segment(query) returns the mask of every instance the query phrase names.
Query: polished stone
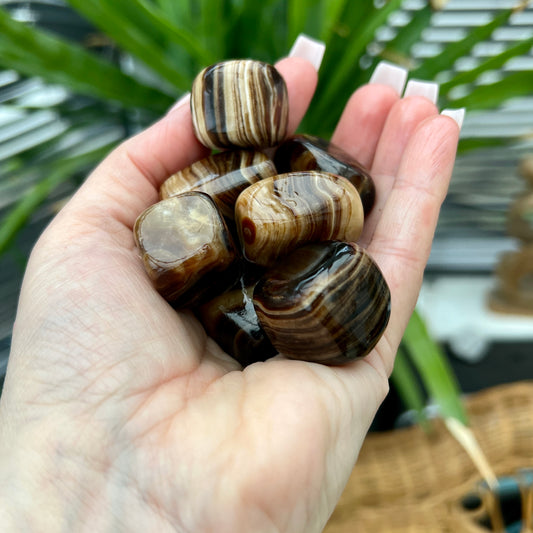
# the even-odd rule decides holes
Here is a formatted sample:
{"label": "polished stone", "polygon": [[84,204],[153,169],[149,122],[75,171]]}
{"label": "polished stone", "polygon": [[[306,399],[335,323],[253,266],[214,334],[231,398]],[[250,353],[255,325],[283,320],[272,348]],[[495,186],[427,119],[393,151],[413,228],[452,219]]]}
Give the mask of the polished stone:
{"label": "polished stone", "polygon": [[332,173],[347,178],[356,188],[360,194],[364,209],[365,215],[369,214],[374,204],[375,198],[375,189],[373,181],[368,170],[345,151],[332,143],[318,137],[303,134],[291,137],[282,143],[276,151],[274,161],[279,173],[299,171],[310,171],[314,170]]}
{"label": "polished stone", "polygon": [[141,255],[147,273],[159,293],[176,308],[197,304],[223,291],[233,282],[235,277],[233,270],[236,258],[235,248],[225,223],[215,204],[208,195],[198,192],[191,192],[163,200],[151,206],[138,217],[134,227],[134,238]]}
{"label": "polished stone", "polygon": [[224,216],[230,219],[234,219],[234,208],[237,197],[245,188],[261,179],[272,176],[277,173],[274,163],[263,153],[258,151],[238,150],[232,150],[215,154],[198,161],[170,176],[160,187],[160,195],[162,199],[191,191],[199,191],[208,194],[215,202]]}
{"label": "polished stone", "polygon": [[202,70],[194,80],[191,95],[191,107],[194,130],[198,140],[206,146],[213,149],[221,149],[233,147],[254,148],[264,148],[276,145],[284,139],[287,133],[288,121],[288,96],[285,82],[275,67],[263,62],[251,60],[230,60],[213,65]]}

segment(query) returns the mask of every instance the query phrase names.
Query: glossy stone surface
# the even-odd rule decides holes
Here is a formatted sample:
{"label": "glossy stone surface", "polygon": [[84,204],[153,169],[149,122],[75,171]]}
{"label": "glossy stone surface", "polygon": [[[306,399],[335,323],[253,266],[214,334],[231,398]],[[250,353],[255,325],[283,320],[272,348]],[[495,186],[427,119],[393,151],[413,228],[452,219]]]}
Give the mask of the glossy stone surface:
{"label": "glossy stone surface", "polygon": [[258,151],[236,150],[218,153],[200,160],[170,176],[160,187],[160,195],[162,199],[191,191],[198,191],[207,193],[215,202],[224,216],[230,219],[234,219],[234,208],[237,197],[245,188],[261,179],[277,174],[274,164],[266,155]]}
{"label": "glossy stone surface", "polygon": [[259,323],[252,301],[253,284],[246,287],[239,287],[218,296],[200,307],[198,314],[207,332],[219,345],[224,351],[236,359],[241,365],[246,366],[259,361],[264,361],[274,356],[277,352],[266,335]]}
{"label": "glossy stone surface", "polygon": [[375,187],[368,170],[345,151],[332,143],[318,137],[304,134],[291,137],[282,143],[276,151],[274,161],[279,173],[283,173],[295,171],[310,171],[314,170],[328,172],[345,177],[354,185],[359,192],[366,216],[370,213],[375,201]]}
{"label": "glossy stone surface", "polygon": [[190,192],[158,202],[147,209],[137,219],[134,228],[135,241],[141,253],[144,266],[155,287],[163,297],[177,307],[189,306],[201,302],[228,287],[235,279],[233,268],[236,257],[235,249],[224,221],[215,204],[208,195],[198,192]]}
{"label": "glossy stone surface", "polygon": [[390,316],[390,291],[377,265],[365,251],[355,243],[329,242],[307,245],[297,250],[268,270],[255,287],[253,301],[259,321],[275,348],[283,355],[289,358],[334,365],[346,363],[369,354],[384,332]]}
{"label": "glossy stone surface", "polygon": [[286,137],[288,122],[288,96],[285,82],[277,70],[269,64],[252,60],[230,60],[213,65],[202,70],[194,80],[191,93],[191,107],[194,130],[198,140],[206,146],[213,149],[222,149],[232,147],[255,148],[264,148],[273,146],[281,142]]}
{"label": "glossy stone surface", "polygon": [[309,242],[333,240],[356,241],[361,234],[364,218],[363,209],[359,195],[353,185],[346,179],[332,174],[317,172],[299,172],[282,174],[262,180],[252,185],[243,191],[237,200],[235,208],[235,219],[244,257],[251,262],[266,266],[272,265],[278,258],[288,254],[297,247]]}

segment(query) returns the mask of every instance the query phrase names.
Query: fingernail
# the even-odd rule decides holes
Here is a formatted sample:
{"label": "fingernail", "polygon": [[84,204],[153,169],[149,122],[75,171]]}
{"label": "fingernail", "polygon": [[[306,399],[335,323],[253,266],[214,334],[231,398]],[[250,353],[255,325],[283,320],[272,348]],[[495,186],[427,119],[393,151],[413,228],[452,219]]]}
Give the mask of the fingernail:
{"label": "fingernail", "polygon": [[300,34],[294,43],[289,53],[289,57],[299,57],[308,60],[314,67],[317,72],[319,70],[325,50],[325,44],[321,41],[313,39],[306,35]]}
{"label": "fingernail", "polygon": [[372,75],[369,83],[386,85],[391,87],[400,95],[402,94],[408,74],[406,69],[390,63],[382,61],[377,66]]}
{"label": "fingernail", "polygon": [[421,96],[426,98],[435,104],[437,102],[439,90],[439,84],[432,82],[427,82],[416,80],[409,80],[405,89],[404,93],[404,97],[409,96]]}
{"label": "fingernail", "polygon": [[179,98],[173,106],[169,109],[168,113],[172,112],[176,110],[185,105],[189,104],[191,95],[189,91]]}
{"label": "fingernail", "polygon": [[449,117],[453,119],[458,125],[461,130],[463,124],[465,113],[465,108],[461,108],[459,109],[444,109],[441,113],[441,115],[444,115]]}

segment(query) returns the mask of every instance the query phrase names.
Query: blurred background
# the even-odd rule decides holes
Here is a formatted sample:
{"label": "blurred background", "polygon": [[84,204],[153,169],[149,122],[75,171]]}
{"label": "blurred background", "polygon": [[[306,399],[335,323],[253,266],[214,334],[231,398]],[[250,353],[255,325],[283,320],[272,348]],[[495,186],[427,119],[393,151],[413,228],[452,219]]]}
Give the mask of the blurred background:
{"label": "blurred background", "polygon": [[533,8],[528,1],[508,0],[363,0],[189,0],[0,0],[0,380],[5,373],[19,290],[29,252],[44,227],[91,170],[117,143],[150,124],[190,87],[193,78],[202,67],[227,58],[250,57],[272,62],[286,54],[301,31],[327,43],[318,90],[300,131],[328,138],[351,91],[368,80],[376,64],[383,59],[408,67],[411,77],[440,82],[439,107],[467,108],[452,184],[442,211],[417,310],[400,351],[392,379],[392,390],[377,417],[373,431],[388,431],[407,426],[435,412],[468,423],[462,403],[470,394],[533,379],[533,26]]}
{"label": "blurred background", "polygon": [[352,89],[366,81],[378,60],[387,59],[409,67],[412,76],[441,82],[441,107],[468,107],[450,193],[442,210],[419,307],[434,338],[443,343],[465,391],[474,390],[493,383],[533,375],[533,325],[522,314],[497,314],[487,309],[488,296],[497,283],[493,276],[503,253],[520,249],[520,240],[508,230],[509,207],[528,189],[518,167],[533,151],[533,7],[517,0],[452,0],[437,4],[419,0],[381,2],[303,1],[237,2],[148,0],[129,2],[62,0],[19,1],[1,0],[0,35],[0,334],[0,376],[5,370],[18,292],[27,256],[42,228],[100,158],[115,144],[151,122],[188,88],[193,77],[204,65],[229,57],[254,57],[272,62],[285,54],[300,31],[328,42],[318,91],[301,131],[328,137]]}

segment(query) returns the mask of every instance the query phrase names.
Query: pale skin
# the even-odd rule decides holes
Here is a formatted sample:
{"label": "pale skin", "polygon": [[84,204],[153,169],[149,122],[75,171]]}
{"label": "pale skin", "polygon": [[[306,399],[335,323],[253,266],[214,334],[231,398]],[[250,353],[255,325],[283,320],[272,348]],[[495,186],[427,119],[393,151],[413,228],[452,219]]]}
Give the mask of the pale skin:
{"label": "pale skin", "polygon": [[[136,216],[158,199],[158,186],[170,174],[208,153],[194,138],[188,104],[174,109],[152,127],[121,145],[102,162],[45,231],[32,252],[22,288],[5,387],[0,406],[0,529],[5,532],[232,532],[321,532],[345,485],[374,414],[387,393],[396,350],[417,299],[438,216],[454,164],[459,126],[423,97],[401,97],[389,86],[373,84],[358,88],[348,103],[332,139],[371,169],[378,191],[377,204],[360,241],[379,264],[392,292],[392,311],[388,329],[369,357],[338,368],[285,359],[281,356],[242,369],[211,340],[189,312],[177,313],[153,290],[133,242],[132,229]],[[287,58],[276,64],[287,82],[290,98],[290,130],[294,130],[305,113],[316,85],[317,73],[305,59]]]}

